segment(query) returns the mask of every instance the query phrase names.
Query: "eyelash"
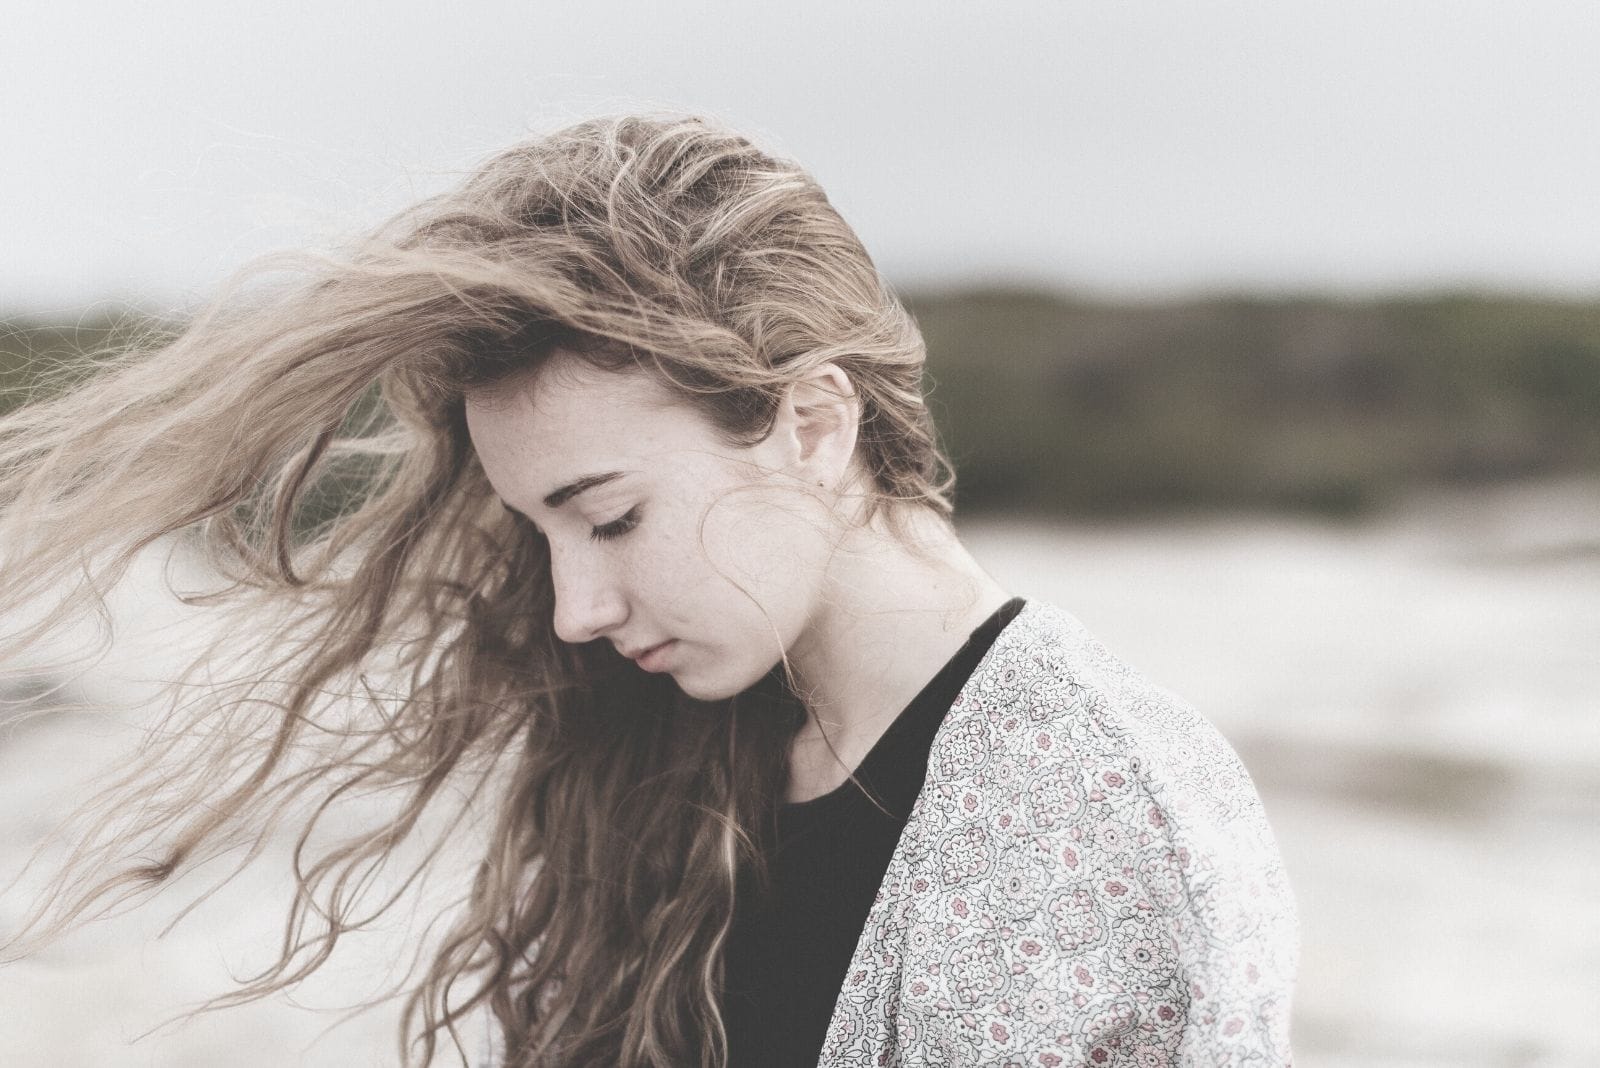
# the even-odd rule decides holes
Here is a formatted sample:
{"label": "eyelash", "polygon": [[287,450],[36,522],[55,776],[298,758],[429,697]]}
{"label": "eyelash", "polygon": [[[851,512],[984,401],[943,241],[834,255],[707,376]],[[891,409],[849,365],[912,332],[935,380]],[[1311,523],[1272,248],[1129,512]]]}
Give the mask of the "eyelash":
{"label": "eyelash", "polygon": [[591,528],[591,540],[609,540],[623,536],[635,528],[638,524],[638,514],[639,510],[637,505],[615,521]]}

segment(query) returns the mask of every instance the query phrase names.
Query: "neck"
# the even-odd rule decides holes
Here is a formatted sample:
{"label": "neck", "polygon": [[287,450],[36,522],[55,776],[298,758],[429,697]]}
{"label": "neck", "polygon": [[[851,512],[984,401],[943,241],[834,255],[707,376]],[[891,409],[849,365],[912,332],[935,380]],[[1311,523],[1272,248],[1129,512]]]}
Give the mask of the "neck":
{"label": "neck", "polygon": [[825,792],[842,783],[894,719],[983,622],[1011,596],[974,561],[945,520],[924,510],[912,521],[910,544],[879,526],[853,531],[831,560],[819,602],[806,629],[789,651],[789,660],[801,693],[814,715],[800,731],[792,747],[788,801],[801,801]]}

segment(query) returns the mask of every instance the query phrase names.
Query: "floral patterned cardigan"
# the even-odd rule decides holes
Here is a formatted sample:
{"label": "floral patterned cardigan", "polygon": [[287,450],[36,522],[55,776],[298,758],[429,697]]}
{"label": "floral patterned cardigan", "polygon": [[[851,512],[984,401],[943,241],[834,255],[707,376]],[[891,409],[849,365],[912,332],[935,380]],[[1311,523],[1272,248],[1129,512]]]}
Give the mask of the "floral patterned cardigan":
{"label": "floral patterned cardigan", "polygon": [[[1181,699],[1136,675],[1061,608],[1032,598],[999,635],[963,687],[933,740],[927,775],[866,920],[830,1022],[818,1068],[1221,1068],[1290,1066],[1289,1013],[1299,947],[1294,901],[1263,807],[1238,756],[1213,726]],[[500,1064],[500,1043],[491,1030],[487,1064]]]}
{"label": "floral patterned cardigan", "polygon": [[1177,696],[1141,678],[1094,639],[1074,616],[1046,602],[1031,599],[1001,633],[964,686],[932,742],[928,773],[871,908],[829,1025],[819,1068],[1162,1066],[1289,1066],[1289,1012],[1299,946],[1294,901],[1263,807],[1238,756],[1213,726]]}

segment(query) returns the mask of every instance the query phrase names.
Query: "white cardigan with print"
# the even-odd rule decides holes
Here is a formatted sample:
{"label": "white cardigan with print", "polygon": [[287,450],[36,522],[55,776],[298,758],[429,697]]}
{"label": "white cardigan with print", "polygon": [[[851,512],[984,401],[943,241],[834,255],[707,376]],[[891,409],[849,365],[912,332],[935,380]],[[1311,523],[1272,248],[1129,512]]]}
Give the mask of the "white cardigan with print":
{"label": "white cardigan with print", "polygon": [[1030,600],[1001,633],[962,689],[932,743],[928,773],[871,908],[829,1025],[819,1068],[1001,1068],[1284,1066],[1290,1064],[1289,1011],[1298,951],[1295,906],[1276,845],[1253,785],[1234,751],[1210,723],[1178,697],[1138,676],[1094,639],[1074,616],[1048,602]]}

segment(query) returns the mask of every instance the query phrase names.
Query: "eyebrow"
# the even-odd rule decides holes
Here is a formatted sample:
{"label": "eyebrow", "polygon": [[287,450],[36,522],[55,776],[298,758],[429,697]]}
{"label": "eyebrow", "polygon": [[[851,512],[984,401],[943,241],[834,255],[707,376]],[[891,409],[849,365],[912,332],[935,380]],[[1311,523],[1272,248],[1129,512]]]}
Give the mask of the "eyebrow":
{"label": "eyebrow", "polygon": [[583,476],[555,490],[543,498],[544,507],[556,509],[587,490],[612,481],[622,476],[627,472],[612,471]]}

